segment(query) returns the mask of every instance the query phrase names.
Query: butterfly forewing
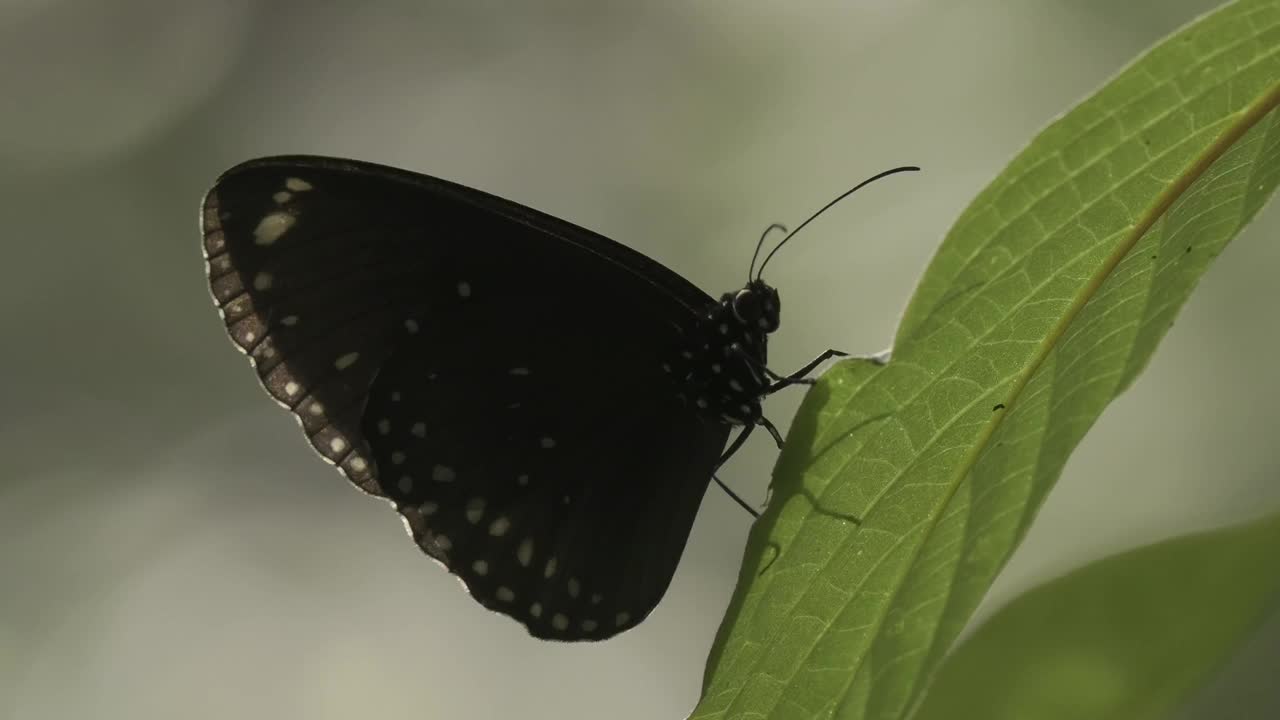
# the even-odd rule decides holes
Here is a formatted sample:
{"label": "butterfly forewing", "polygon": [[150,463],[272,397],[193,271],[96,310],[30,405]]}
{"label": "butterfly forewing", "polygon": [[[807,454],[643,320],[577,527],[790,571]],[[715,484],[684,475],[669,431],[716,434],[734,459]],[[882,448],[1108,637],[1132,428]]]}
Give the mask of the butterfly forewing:
{"label": "butterfly forewing", "polygon": [[657,604],[673,573],[729,428],[703,419],[678,399],[661,364],[710,298],[660,265],[592,233],[506,201],[435,179],[371,165],[315,158],[276,158],[249,163],[227,172],[206,198],[203,214],[210,286],[234,343],[249,355],[267,392],[297,415],[312,445],[363,490],[393,500],[421,547],[461,577],[477,600],[524,623],[534,635],[565,640],[606,638],[639,622]]}
{"label": "butterfly forewing", "polygon": [[211,290],[236,345],[249,354],[266,389],[278,401],[295,412],[314,447],[330,461],[341,464],[353,481],[370,492],[378,492],[358,427],[367,388],[391,348],[406,314],[429,301],[441,247],[420,241],[423,229],[403,213],[414,198],[409,188],[393,184],[374,194],[344,176],[310,168],[266,167],[231,173],[207,196],[204,209],[205,240]]}

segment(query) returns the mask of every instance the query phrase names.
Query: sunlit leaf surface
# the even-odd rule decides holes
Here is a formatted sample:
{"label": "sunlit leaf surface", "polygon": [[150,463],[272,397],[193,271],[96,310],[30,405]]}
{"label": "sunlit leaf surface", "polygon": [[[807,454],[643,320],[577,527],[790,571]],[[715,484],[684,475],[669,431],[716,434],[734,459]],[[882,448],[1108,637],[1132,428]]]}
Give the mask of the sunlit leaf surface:
{"label": "sunlit leaf surface", "polygon": [[852,361],[838,366],[809,394],[793,426],[775,476],[773,502],[751,535],[737,591],[709,661],[698,718],[901,718],[917,703],[936,667],[1025,531],[1070,453],[1112,398],[1134,381],[1208,265],[1270,197],[1280,176],[1280,7],[1276,0],[1251,0],[1231,4],[1170,37],[1038,136],[968,208],[943,242],[906,311],[887,367]]}

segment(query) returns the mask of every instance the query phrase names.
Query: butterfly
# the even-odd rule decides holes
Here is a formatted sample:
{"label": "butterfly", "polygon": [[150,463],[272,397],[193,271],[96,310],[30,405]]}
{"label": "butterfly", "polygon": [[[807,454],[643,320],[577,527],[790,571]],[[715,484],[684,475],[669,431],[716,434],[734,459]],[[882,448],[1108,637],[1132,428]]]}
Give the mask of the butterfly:
{"label": "butterfly", "polygon": [[703,496],[716,470],[759,425],[783,442],[761,411],[761,399],[779,389],[800,382],[824,360],[843,353],[829,350],[795,373],[782,377],[767,368],[767,337],[780,326],[779,293],[762,279],[764,267],[793,231],[754,269],[766,235],[760,237],[745,286],[715,299],[652,259],[588,230],[509,201],[441,179],[368,163],[324,157],[286,156],[251,160],[226,171],[204,198],[201,219],[209,288],[232,342],[248,357],[266,391],[296,417],[312,447],[362,491],[389,500],[422,550],[456,575],[479,604],[517,620],[535,637],[565,641],[606,639],[637,625],[654,609],[670,584]]}

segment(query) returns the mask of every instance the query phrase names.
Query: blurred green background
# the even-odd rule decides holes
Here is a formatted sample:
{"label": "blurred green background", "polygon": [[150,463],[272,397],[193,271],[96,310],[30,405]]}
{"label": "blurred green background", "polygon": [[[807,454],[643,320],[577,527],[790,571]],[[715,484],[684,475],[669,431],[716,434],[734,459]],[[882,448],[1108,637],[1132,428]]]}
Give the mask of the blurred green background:
{"label": "blurred green background", "polygon": [[[926,170],[869,188],[813,225],[769,266],[784,299],[784,324],[770,351],[774,366],[789,369],[830,345],[859,353],[883,349],[922,268],[958,211],[1036,131],[1163,35],[1217,4],[1210,0],[1116,3],[1101,0],[631,3],[355,2],[8,0],[0,3],[0,216],[4,230],[0,293],[0,718],[677,718],[696,702],[705,655],[733,586],[749,519],[717,490],[710,491],[673,586],[656,613],[639,628],[603,645],[538,643],[507,619],[485,612],[411,544],[393,511],[353,490],[309,451],[293,420],[269,401],[224,335],[205,288],[196,219],[199,198],[223,168],[257,155],[300,152],[347,156],[405,167],[482,188],[592,228],[655,257],[714,294],[740,285],[757,235],[771,221],[795,223],[840,191],[882,168],[915,162]],[[1138,384],[1111,407],[1080,449],[982,613],[1034,583],[1110,551],[1280,508],[1280,384],[1275,377],[1279,211],[1272,207],[1219,259]],[[1267,717],[1280,706],[1270,670],[1280,661],[1280,623],[1273,623],[1185,715],[1217,719],[1225,706]],[[735,459],[725,476],[745,497],[762,500],[776,451],[763,436]],[[767,413],[785,426],[800,391],[771,399]]]}

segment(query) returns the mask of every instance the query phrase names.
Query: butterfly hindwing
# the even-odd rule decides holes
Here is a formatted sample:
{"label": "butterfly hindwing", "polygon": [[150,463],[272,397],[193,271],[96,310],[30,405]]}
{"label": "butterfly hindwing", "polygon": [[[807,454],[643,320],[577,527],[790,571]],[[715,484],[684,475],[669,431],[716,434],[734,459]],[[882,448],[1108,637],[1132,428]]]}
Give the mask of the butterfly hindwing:
{"label": "butterfly hindwing", "polygon": [[653,392],[667,383],[659,349],[634,340],[664,332],[641,312],[537,291],[515,277],[494,287],[472,287],[470,296],[422,317],[418,331],[393,352],[373,385],[363,429],[384,485],[421,547],[461,577],[478,602],[522,621],[535,636],[559,639],[603,639],[643,620],[666,590],[727,433],[727,426],[706,422],[670,393]]}

